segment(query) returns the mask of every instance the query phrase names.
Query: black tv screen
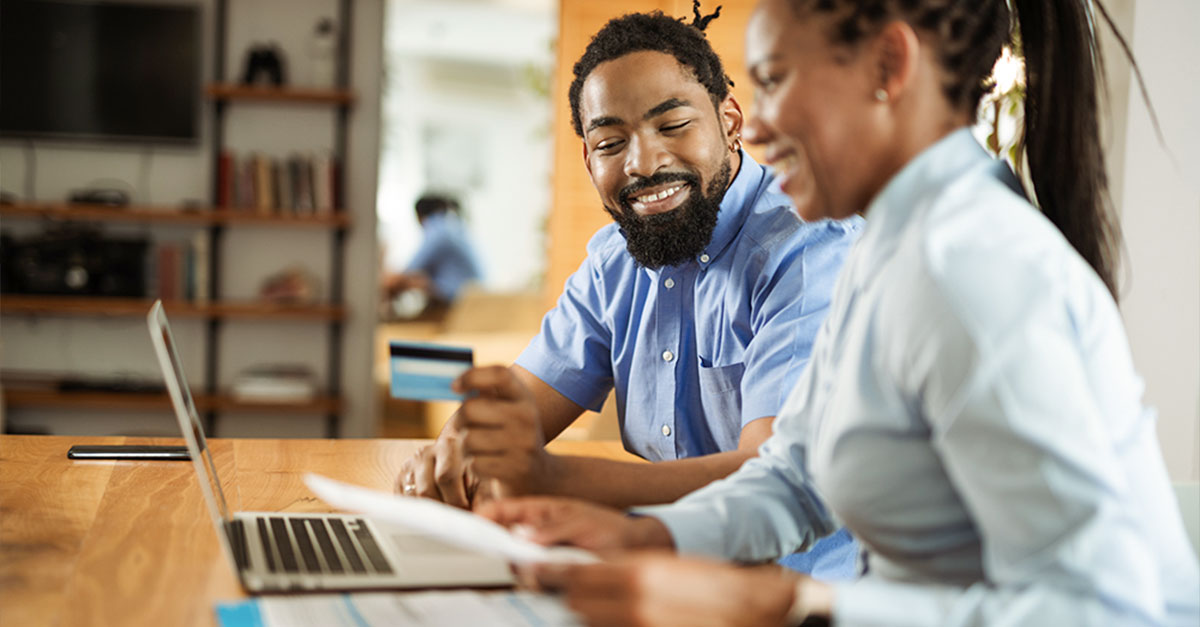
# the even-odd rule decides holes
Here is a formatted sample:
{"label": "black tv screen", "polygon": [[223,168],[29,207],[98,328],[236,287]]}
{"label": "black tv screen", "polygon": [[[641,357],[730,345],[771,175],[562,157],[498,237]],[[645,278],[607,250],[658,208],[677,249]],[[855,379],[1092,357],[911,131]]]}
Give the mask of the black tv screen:
{"label": "black tv screen", "polygon": [[200,9],[193,5],[88,3],[41,0],[0,0],[0,136],[53,137],[85,139],[189,142],[198,139],[201,59]]}

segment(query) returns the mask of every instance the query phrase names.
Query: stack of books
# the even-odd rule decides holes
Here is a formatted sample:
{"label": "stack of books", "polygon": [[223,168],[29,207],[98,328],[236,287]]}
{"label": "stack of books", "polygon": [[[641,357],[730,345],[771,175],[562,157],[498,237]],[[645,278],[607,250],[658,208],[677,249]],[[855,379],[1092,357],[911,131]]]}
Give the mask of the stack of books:
{"label": "stack of books", "polygon": [[341,193],[338,187],[338,164],[330,154],[293,154],[283,159],[254,152],[240,157],[223,150],[218,165],[218,204],[221,208],[247,211],[267,215],[311,215],[335,211]]}
{"label": "stack of books", "polygon": [[149,283],[147,291],[150,298],[157,298],[167,301],[190,301],[201,305],[210,301],[210,290],[209,271],[211,262],[210,241],[207,232],[199,231],[190,240],[161,242],[157,244],[147,272]]}

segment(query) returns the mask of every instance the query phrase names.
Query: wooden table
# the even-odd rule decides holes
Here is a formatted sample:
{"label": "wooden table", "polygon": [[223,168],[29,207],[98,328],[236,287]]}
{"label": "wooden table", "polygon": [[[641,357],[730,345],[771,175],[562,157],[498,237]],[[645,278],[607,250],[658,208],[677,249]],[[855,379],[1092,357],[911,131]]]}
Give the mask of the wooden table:
{"label": "wooden table", "polygon": [[[72,444],[182,444],[180,439],[104,437],[0,436],[0,625],[212,625],[215,602],[246,597],[222,553],[189,462],[72,461],[65,454]],[[375,489],[390,490],[402,462],[424,442],[419,440],[209,440],[231,506],[237,510],[305,512],[332,510],[309,492],[300,479],[307,470]],[[633,460],[617,442],[563,442],[550,445],[555,451]]]}

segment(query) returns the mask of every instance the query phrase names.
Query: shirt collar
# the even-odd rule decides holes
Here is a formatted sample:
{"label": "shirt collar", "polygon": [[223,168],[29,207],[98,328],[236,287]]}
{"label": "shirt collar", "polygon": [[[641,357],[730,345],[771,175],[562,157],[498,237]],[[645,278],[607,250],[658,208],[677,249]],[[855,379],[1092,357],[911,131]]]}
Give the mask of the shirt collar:
{"label": "shirt collar", "polygon": [[971,133],[970,129],[964,127],[949,134],[923,151],[900,170],[885,186],[869,205],[866,214],[866,224],[861,241],[865,262],[861,267],[865,270],[875,267],[889,255],[909,222],[924,204],[931,190],[943,189],[970,170],[999,163],[988,154]]}
{"label": "shirt collar", "polygon": [[756,196],[767,176],[767,170],[742,149],[739,169],[725,193],[720,205],[718,220],[708,244],[696,259],[699,266],[703,269],[715,262],[717,258],[730,244],[741,230],[750,212],[748,205]]}

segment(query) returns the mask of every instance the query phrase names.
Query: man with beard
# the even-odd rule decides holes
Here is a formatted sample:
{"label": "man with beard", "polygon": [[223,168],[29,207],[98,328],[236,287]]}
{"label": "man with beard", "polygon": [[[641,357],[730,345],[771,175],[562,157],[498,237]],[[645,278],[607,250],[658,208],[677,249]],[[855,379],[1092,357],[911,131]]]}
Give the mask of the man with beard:
{"label": "man with beard", "polygon": [[[406,463],[398,480],[398,490],[466,507],[491,491],[569,495],[619,507],[670,502],[737,469],[771,433],[771,423],[800,374],[829,303],[834,279],[860,227],[860,220],[803,224],[776,185],[774,175],[741,150],[742,108],[728,91],[730,82],[702,30],[714,16],[699,17],[690,25],[658,13],[628,15],[612,20],[595,35],[575,68],[569,95],[575,132],[582,138],[585,164],[607,212],[615,221],[592,237],[584,264],[568,280],[556,307],[545,316],[540,332],[513,365],[471,369],[455,383],[468,397],[434,444]],[[643,464],[549,454],[543,446],[587,410],[597,411],[614,388],[625,449],[656,464]],[[787,565],[828,578],[852,574],[856,548],[843,531],[790,560]]]}

